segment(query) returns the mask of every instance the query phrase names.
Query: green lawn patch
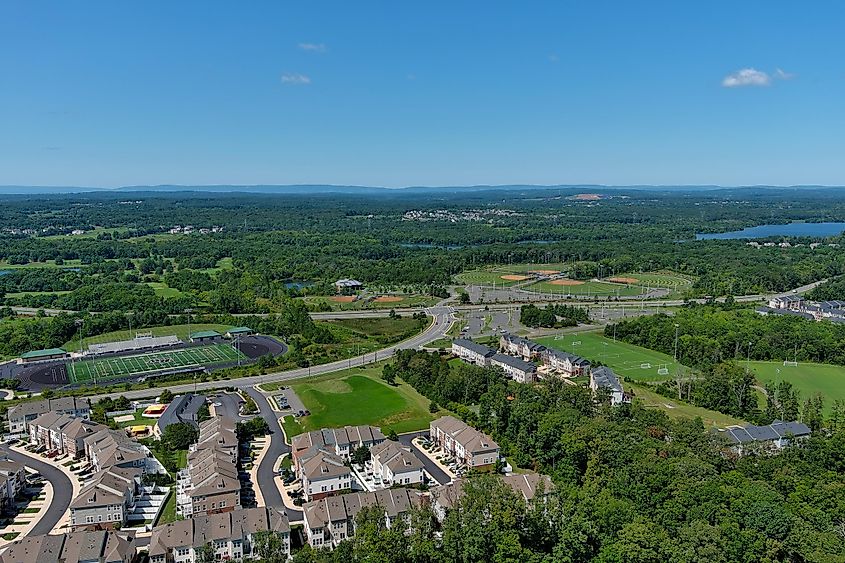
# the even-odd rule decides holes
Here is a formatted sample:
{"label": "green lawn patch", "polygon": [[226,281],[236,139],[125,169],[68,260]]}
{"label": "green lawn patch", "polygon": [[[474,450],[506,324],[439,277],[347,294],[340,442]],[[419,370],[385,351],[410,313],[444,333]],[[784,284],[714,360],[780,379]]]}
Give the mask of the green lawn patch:
{"label": "green lawn patch", "polygon": [[26,508],[21,511],[21,512],[27,514],[34,514],[39,512],[41,508]]}
{"label": "green lawn patch", "polygon": [[[671,356],[645,348],[610,339],[597,332],[586,332],[582,333],[565,333],[536,339],[536,341],[550,348],[577,354],[593,362],[601,362],[629,380],[660,381],[673,378],[678,370],[682,373],[688,372],[688,368],[675,362]],[[661,375],[658,371],[661,367],[668,370],[668,375]]]}
{"label": "green lawn patch", "polygon": [[[372,425],[381,427],[385,433],[392,429],[399,433],[426,428],[432,419],[440,415],[428,413],[429,400],[418,393],[409,385],[401,381],[395,386],[389,386],[380,379],[382,365],[362,369],[354,368],[316,378],[306,382],[291,385],[312,415],[300,418],[301,431],[308,431],[327,427],[334,428],[350,425]],[[293,424],[285,423],[285,430],[289,438],[299,432]]]}
{"label": "green lawn patch", "polygon": [[12,533],[7,533],[2,535],[1,537],[5,540],[7,541],[11,541],[15,539],[15,538],[19,536],[19,532],[10,532]]}
{"label": "green lawn patch", "polygon": [[615,296],[619,297],[626,296],[635,296],[643,294],[646,290],[645,286],[589,280],[584,281],[578,280],[572,280],[578,285],[560,285],[556,284],[552,281],[543,281],[529,285],[523,289],[531,291],[555,295],[562,297],[569,295],[602,297]]}
{"label": "green lawn patch", "polygon": [[167,524],[176,521],[178,518],[176,511],[176,495],[175,488],[171,488],[169,496],[168,496],[164,506],[160,512],[157,521],[156,519],[155,525]]}
{"label": "green lawn patch", "polygon": [[187,467],[187,458],[188,450],[176,450],[176,467],[179,469],[183,469]]}
{"label": "green lawn patch", "polygon": [[641,401],[645,406],[661,410],[673,418],[691,418],[700,417],[706,427],[721,428],[732,425],[743,425],[747,422],[718,412],[695,406],[679,401],[667,398],[652,391],[643,386],[627,382],[625,386],[627,390],[633,392],[635,400]]}
{"label": "green lawn patch", "polygon": [[147,282],[146,285],[150,286],[155,292],[156,296],[167,298],[181,297],[185,294],[178,289],[169,287],[168,285],[162,282]]}
{"label": "green lawn patch", "polygon": [[296,419],[293,415],[289,415],[282,418],[281,424],[286,436],[286,437],[289,442],[292,437],[302,433],[305,431],[300,423]]}
{"label": "green lawn patch", "polygon": [[781,381],[789,381],[796,390],[800,392],[802,401],[820,393],[824,399],[824,410],[827,415],[834,400],[845,401],[845,367],[825,364],[799,362],[797,366],[784,366],[782,362],[772,362],[752,361],[750,365],[761,385],[767,382],[777,383]]}

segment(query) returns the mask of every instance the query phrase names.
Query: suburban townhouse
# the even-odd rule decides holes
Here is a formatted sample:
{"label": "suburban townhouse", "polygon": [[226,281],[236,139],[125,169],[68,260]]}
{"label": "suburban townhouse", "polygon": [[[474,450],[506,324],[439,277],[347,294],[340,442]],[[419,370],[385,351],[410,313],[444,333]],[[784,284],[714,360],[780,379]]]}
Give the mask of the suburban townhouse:
{"label": "suburban townhouse", "polygon": [[0,563],[45,563],[49,562],[66,563],[132,563],[137,558],[137,548],[133,537],[113,531],[75,531],[70,533],[57,535],[30,535],[11,543],[0,556]]}
{"label": "suburban townhouse", "polygon": [[73,457],[78,458],[85,455],[85,438],[101,431],[108,430],[107,426],[87,419],[75,418],[73,421],[62,429],[63,441],[63,453]]}
{"label": "suburban townhouse", "polygon": [[360,447],[370,448],[385,441],[385,437],[379,428],[371,426],[364,425],[360,426],[349,426],[338,429],[322,429],[298,435],[293,438],[291,446],[294,463],[302,453],[316,447],[322,448],[327,451],[331,451],[336,455],[345,460],[349,460],[354,450]]}
{"label": "suburban townhouse", "polygon": [[[539,493],[545,500],[554,490],[554,486],[549,476],[531,472],[526,474],[515,474],[499,477],[502,483],[510,487],[520,497],[526,502],[532,501]],[[430,492],[432,509],[440,522],[445,518],[447,511],[457,507],[464,493],[464,487],[467,482],[467,478],[459,478],[445,485],[432,488]]]}
{"label": "suburban townhouse", "polygon": [[385,489],[395,485],[425,484],[426,478],[422,461],[414,454],[410,448],[393,441],[388,440],[370,449],[372,468],[376,483]]}
{"label": "suburban townhouse", "polygon": [[265,507],[260,507],[196,517],[178,521],[154,528],[149,545],[149,563],[198,563],[200,551],[210,545],[215,560],[242,560],[259,558],[255,548],[255,536],[260,533],[271,533],[277,535],[281,541],[285,555],[290,557],[290,525],[285,512]]}
{"label": "suburban townhouse", "polygon": [[22,492],[26,485],[27,474],[24,465],[16,461],[6,458],[0,458],[0,509],[5,512],[15,507],[15,497]]}
{"label": "suburban townhouse", "polygon": [[630,402],[630,397],[625,393],[622,385],[613,371],[609,368],[605,366],[592,368],[590,372],[590,389],[595,395],[600,389],[604,389],[609,393],[610,403],[613,406]]}
{"label": "suburban townhouse", "polygon": [[58,414],[63,414],[79,418],[90,418],[90,405],[87,398],[64,397],[35,401],[29,401],[10,407],[7,412],[7,417],[9,425],[9,433],[15,436],[29,432],[28,424],[43,413],[52,412]]}
{"label": "suburban townhouse", "polygon": [[487,435],[473,428],[452,416],[445,416],[430,422],[430,437],[433,443],[442,449],[446,454],[455,458],[459,464],[468,468],[483,469],[492,469],[499,460],[499,446]]}
{"label": "suburban townhouse", "polygon": [[306,540],[314,548],[334,548],[341,542],[355,535],[355,517],[364,507],[377,506],[384,510],[386,527],[390,528],[400,519],[408,521],[411,511],[423,503],[423,493],[412,489],[396,488],[364,493],[352,493],[320,499],[303,505]]}
{"label": "suburban townhouse", "polygon": [[496,353],[490,359],[490,365],[502,369],[507,376],[516,381],[523,384],[536,382],[536,365],[531,362],[512,356],[506,354]]}
{"label": "suburban townhouse", "polygon": [[81,529],[95,530],[99,529],[118,528],[126,523],[140,493],[142,471],[138,468],[127,468],[113,467],[95,474],[91,482],[82,488],[80,492],[70,505],[71,526],[74,530]]}
{"label": "suburban townhouse", "polygon": [[153,430],[154,435],[160,439],[163,434],[165,429],[172,424],[186,423],[191,425],[195,428],[199,428],[199,423],[198,418],[200,409],[206,404],[206,397],[202,395],[197,395],[188,393],[174,398],[156,421]]}
{"label": "suburban townhouse", "polygon": [[71,416],[54,412],[47,412],[37,417],[29,423],[29,440],[31,444],[35,444],[43,448],[49,452],[57,452],[61,453],[64,448],[64,443],[62,429],[75,419]]}
{"label": "suburban townhouse", "polygon": [[82,439],[86,458],[95,471],[101,471],[110,467],[133,468],[141,469],[143,473],[162,473],[166,471],[146,446],[129,438],[120,430],[104,429],[86,436]]}
{"label": "suburban townhouse", "polygon": [[221,418],[214,418],[199,424],[199,440],[190,450],[187,457],[187,467],[179,472],[177,480],[177,512],[184,517],[194,517],[233,511],[241,509],[241,486],[238,476],[237,464],[238,456],[238,441],[233,420]]}
{"label": "suburban townhouse", "polygon": [[451,353],[466,362],[485,367],[489,366],[490,360],[496,352],[488,347],[468,339],[456,339],[452,342]]}
{"label": "suburban townhouse", "polygon": [[329,450],[316,446],[302,453],[297,461],[296,470],[301,482],[305,500],[309,501],[318,499],[335,494],[351,490],[352,484],[352,473],[350,468],[346,465],[346,461]]}
{"label": "suburban townhouse", "polygon": [[499,342],[499,347],[502,352],[510,355],[520,357],[527,361],[539,359],[542,354],[546,349],[546,347],[531,340],[508,333],[501,335]]}
{"label": "suburban townhouse", "polygon": [[718,433],[735,453],[742,455],[750,452],[773,453],[781,450],[793,442],[805,440],[812,434],[811,429],[803,423],[795,421],[787,422],[776,420],[769,425],[757,426],[753,425],[737,426],[732,426],[719,430]]}
{"label": "suburban townhouse", "polygon": [[576,377],[588,375],[591,365],[589,361],[579,356],[563,351],[548,349],[540,356],[543,364],[555,372],[565,377]]}

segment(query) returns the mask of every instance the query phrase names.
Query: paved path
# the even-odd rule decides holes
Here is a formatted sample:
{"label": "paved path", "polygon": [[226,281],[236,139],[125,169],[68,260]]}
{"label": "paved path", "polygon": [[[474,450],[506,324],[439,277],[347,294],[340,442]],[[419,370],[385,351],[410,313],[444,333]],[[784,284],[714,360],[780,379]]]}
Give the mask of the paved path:
{"label": "paved path", "polygon": [[42,461],[39,457],[27,455],[11,449],[5,445],[0,445],[0,453],[15,461],[19,462],[41,473],[45,480],[49,481],[53,488],[53,497],[49,506],[42,516],[39,522],[31,529],[30,534],[35,535],[46,534],[52,532],[69,507],[73,490],[72,483],[65,473],[53,465]]}
{"label": "paved path", "polygon": [[407,433],[399,435],[399,442],[406,446],[409,446],[422,463],[429,475],[442,485],[451,482],[451,478],[413,443],[412,440],[420,436],[428,436],[429,431],[427,430],[417,432]]}

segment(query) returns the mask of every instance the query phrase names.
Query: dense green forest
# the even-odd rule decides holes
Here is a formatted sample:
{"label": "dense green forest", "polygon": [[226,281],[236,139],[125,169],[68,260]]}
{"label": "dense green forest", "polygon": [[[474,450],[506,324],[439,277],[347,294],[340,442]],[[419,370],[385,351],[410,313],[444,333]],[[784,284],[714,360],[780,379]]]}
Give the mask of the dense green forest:
{"label": "dense green forest", "polygon": [[811,300],[819,301],[838,300],[845,301],[845,277],[841,277],[829,281],[818,286],[806,294],[805,297]]}
{"label": "dense green forest", "polygon": [[[595,402],[587,389],[551,379],[538,385],[522,385],[508,380],[497,370],[466,365],[452,366],[437,354],[403,350],[388,368],[426,396],[458,413],[463,419],[494,436],[511,464],[550,474],[556,486],[555,500],[542,506],[523,503],[483,476],[476,481],[457,513],[450,514],[441,530],[435,530],[425,512],[413,521],[425,523],[408,536],[370,528],[333,554],[305,549],[296,561],[585,561],[617,562],[690,561],[845,561],[845,456],[845,427],[830,424],[802,447],[789,448],[778,456],[735,457],[697,420],[670,420],[664,413],[634,404],[614,408]],[[442,542],[436,542],[434,532],[442,532]]]}

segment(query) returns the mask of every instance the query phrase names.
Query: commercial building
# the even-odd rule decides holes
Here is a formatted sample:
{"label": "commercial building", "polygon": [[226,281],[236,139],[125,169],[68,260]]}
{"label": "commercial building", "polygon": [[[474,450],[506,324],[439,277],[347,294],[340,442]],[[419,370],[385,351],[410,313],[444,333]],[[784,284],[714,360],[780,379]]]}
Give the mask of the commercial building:
{"label": "commercial building", "polygon": [[727,442],[732,450],[741,455],[752,451],[759,452],[777,452],[795,441],[800,441],[809,438],[812,432],[808,426],[798,421],[788,422],[775,420],[772,424],[760,426],[751,425],[739,426],[731,426],[718,431],[719,435]]}
{"label": "commercial building", "polygon": [[68,358],[69,356],[68,352],[60,348],[49,348],[51,349],[32,350],[21,355],[19,363],[27,364],[64,359]]}
{"label": "commercial building", "polygon": [[468,468],[483,469],[492,469],[499,460],[500,452],[499,446],[487,435],[471,427],[465,423],[451,416],[445,416],[430,422],[430,437],[433,443],[438,446],[448,455],[454,457],[459,464]]}
{"label": "commercial building", "polygon": [[390,528],[400,519],[408,520],[411,511],[423,502],[423,494],[412,489],[397,488],[365,493],[353,493],[330,497],[303,504],[306,540],[313,548],[335,548],[340,542],[355,536],[355,517],[364,507],[377,506],[384,510],[386,528]]}
{"label": "commercial building", "polygon": [[189,335],[189,340],[192,342],[201,342],[212,341],[221,338],[221,334],[219,332],[212,330],[205,330],[203,331],[194,332]]}
{"label": "commercial building", "polygon": [[290,557],[290,526],[286,514],[271,508],[261,507],[195,517],[156,527],[153,531],[149,547],[149,563],[197,563],[202,549],[210,546],[214,559],[220,561],[257,559],[258,555],[255,550],[255,536],[259,533],[267,532],[277,535],[280,540],[284,554]]}
{"label": "commercial building", "polygon": [[0,556],[0,563],[132,563],[137,557],[137,548],[133,537],[113,531],[76,531],[71,533],[56,535],[30,535],[11,543]]}
{"label": "commercial building", "polygon": [[13,435],[20,435],[29,431],[28,424],[43,413],[52,412],[59,414],[66,414],[73,417],[88,419],[90,415],[90,405],[87,399],[74,397],[63,397],[36,401],[29,401],[10,407],[7,412],[7,417],[9,425],[9,433]]}
{"label": "commercial building", "polygon": [[247,336],[253,334],[254,331],[248,327],[240,326],[242,327],[235,327],[228,329],[225,333],[225,338],[231,339],[242,336]]}
{"label": "commercial building", "polygon": [[335,282],[335,287],[338,293],[345,294],[353,293],[353,292],[361,290],[364,286],[362,282],[352,279],[340,279]]}

